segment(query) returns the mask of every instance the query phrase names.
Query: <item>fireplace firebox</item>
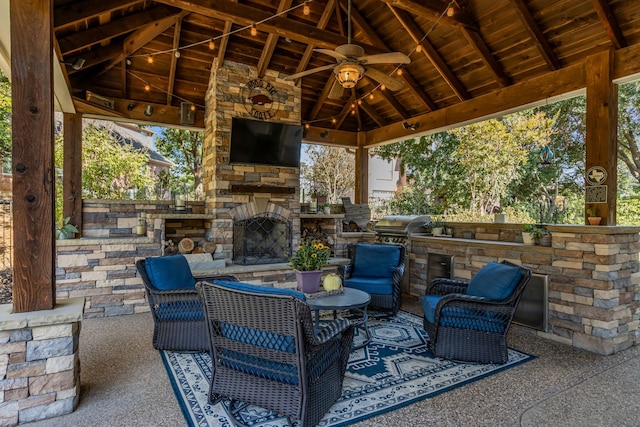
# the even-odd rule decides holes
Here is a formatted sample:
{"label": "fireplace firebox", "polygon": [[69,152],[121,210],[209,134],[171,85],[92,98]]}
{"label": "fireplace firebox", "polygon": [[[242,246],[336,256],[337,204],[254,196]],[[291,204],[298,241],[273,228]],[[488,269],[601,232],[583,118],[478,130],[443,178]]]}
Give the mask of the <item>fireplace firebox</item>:
{"label": "fireplace firebox", "polygon": [[243,265],[269,264],[287,262],[292,254],[291,224],[289,220],[273,212],[265,212],[246,219],[235,221],[233,229],[233,263]]}

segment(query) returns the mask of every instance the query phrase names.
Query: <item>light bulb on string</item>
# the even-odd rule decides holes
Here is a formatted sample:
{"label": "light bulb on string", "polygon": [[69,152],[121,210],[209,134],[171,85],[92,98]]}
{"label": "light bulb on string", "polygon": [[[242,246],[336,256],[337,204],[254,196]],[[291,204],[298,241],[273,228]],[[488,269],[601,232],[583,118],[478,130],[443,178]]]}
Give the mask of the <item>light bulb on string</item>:
{"label": "light bulb on string", "polygon": [[215,43],[213,39],[210,39],[209,42],[208,46],[210,50],[214,50],[215,48]]}
{"label": "light bulb on string", "polygon": [[335,117],[332,118],[332,122],[334,125],[337,121]]}
{"label": "light bulb on string", "polygon": [[418,44],[416,47],[416,52],[420,52],[422,51],[422,47],[421,44]]}
{"label": "light bulb on string", "polygon": [[190,109],[191,111],[195,111],[196,109],[196,108],[195,104],[191,104]]}
{"label": "light bulb on string", "polygon": [[454,16],[455,12],[455,10],[453,6],[449,6],[446,13],[448,17],[450,17]]}
{"label": "light bulb on string", "polygon": [[250,31],[250,33],[252,36],[256,36],[257,34],[257,28],[255,24],[252,24]]}
{"label": "light bulb on string", "polygon": [[155,61],[154,60],[152,55],[148,55],[147,57],[147,61],[150,65],[151,64]]}
{"label": "light bulb on string", "polygon": [[386,86],[383,84],[381,84],[380,89],[384,91],[385,89],[386,91]]}
{"label": "light bulb on string", "polygon": [[151,88],[149,84],[145,84],[144,89],[147,92],[149,92]]}
{"label": "light bulb on string", "polygon": [[374,99],[374,95],[372,92],[369,96],[369,99],[372,100]]}
{"label": "light bulb on string", "polygon": [[310,127],[309,123],[305,123],[305,128],[307,129],[311,128]]}
{"label": "light bulb on string", "polygon": [[358,102],[358,105],[362,105],[362,99],[360,99],[356,102]]}
{"label": "light bulb on string", "polygon": [[305,15],[309,15],[310,13],[310,8],[308,4],[308,1],[305,1],[303,8],[303,14]]}
{"label": "light bulb on string", "polygon": [[179,50],[176,50],[174,53],[175,58],[180,58],[181,54],[180,54]]}
{"label": "light bulb on string", "polygon": [[403,72],[402,68],[399,68],[397,71],[397,75],[400,76],[404,73]]}

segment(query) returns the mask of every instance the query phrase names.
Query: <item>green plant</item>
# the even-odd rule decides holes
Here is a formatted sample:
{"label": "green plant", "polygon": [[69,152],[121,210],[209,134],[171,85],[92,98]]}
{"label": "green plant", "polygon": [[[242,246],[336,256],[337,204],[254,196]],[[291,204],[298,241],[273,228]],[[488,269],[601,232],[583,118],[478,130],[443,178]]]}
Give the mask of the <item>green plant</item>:
{"label": "green plant", "polygon": [[67,238],[72,233],[78,233],[79,231],[76,226],[70,223],[70,217],[67,217],[60,221],[56,225],[56,239],[63,238]]}
{"label": "green plant", "polygon": [[330,256],[330,248],[322,242],[307,240],[303,240],[299,246],[298,250],[294,256],[290,258],[291,266],[295,269],[301,271],[309,271],[320,270],[327,262]]}
{"label": "green plant", "polygon": [[535,227],[533,224],[523,224],[522,227],[522,231],[528,233],[532,233]]}
{"label": "green plant", "polygon": [[587,210],[586,208],[587,215],[590,217],[598,217],[597,210],[596,208],[588,208]]}

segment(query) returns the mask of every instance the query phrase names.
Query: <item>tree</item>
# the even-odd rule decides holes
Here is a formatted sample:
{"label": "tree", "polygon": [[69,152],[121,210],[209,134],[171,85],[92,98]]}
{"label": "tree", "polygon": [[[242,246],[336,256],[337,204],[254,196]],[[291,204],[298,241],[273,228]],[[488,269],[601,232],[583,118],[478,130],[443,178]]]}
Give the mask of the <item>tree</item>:
{"label": "tree", "polygon": [[12,112],[11,107],[12,103],[11,98],[11,85],[9,80],[0,69],[0,158],[10,157],[11,153],[12,140],[11,127],[11,116]]}
{"label": "tree", "polygon": [[339,198],[352,194],[355,183],[355,176],[353,166],[355,161],[354,154],[343,148],[326,146],[310,145],[305,148],[310,160],[309,165],[303,165],[301,169],[302,181],[306,183],[306,189],[310,194],[314,192],[321,194],[326,194],[330,203],[337,203]]}
{"label": "tree", "polygon": [[203,133],[194,131],[169,128],[164,128],[155,141],[156,146],[161,153],[170,159],[175,163],[175,167],[171,171],[174,186],[173,190],[179,190],[186,186],[194,190],[194,200],[203,200],[203,184],[202,180],[203,172],[202,162],[203,142]]}
{"label": "tree", "polygon": [[635,180],[640,182],[640,82],[634,82],[619,86],[618,149],[618,158],[624,163]]}
{"label": "tree", "polygon": [[[154,186],[154,178],[147,168],[149,156],[144,151],[135,149],[130,145],[118,143],[106,128],[97,128],[90,125],[83,128],[83,148],[82,165],[83,197],[87,198],[110,199],[142,198],[146,197],[146,190]],[[63,159],[63,137],[58,137],[55,141],[55,163],[57,171],[62,171]],[[58,187],[56,193],[59,199],[62,193],[61,183],[61,174],[58,173],[57,181]],[[57,204],[61,205],[61,198]]]}

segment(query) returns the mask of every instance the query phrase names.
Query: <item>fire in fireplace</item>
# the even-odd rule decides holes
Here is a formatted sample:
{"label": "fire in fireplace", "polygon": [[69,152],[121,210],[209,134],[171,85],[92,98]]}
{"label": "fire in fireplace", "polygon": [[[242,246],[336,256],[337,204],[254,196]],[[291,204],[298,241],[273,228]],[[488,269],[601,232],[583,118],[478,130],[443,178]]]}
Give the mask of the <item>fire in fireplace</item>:
{"label": "fire in fireplace", "polygon": [[244,219],[235,221],[233,229],[233,260],[234,264],[248,265],[278,263],[287,262],[292,253],[291,224],[287,219],[273,212],[266,212]]}

